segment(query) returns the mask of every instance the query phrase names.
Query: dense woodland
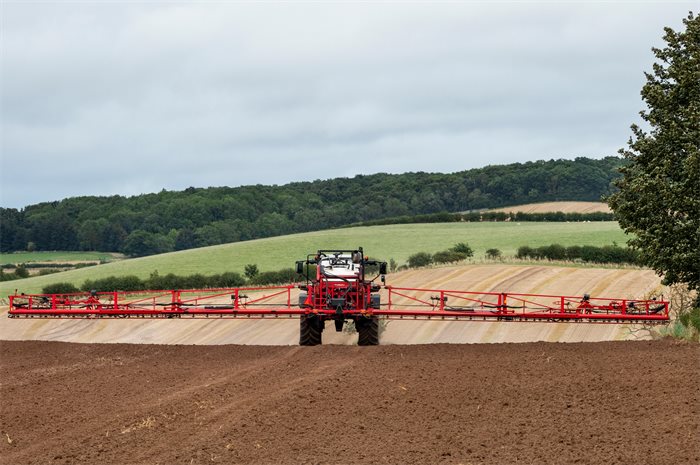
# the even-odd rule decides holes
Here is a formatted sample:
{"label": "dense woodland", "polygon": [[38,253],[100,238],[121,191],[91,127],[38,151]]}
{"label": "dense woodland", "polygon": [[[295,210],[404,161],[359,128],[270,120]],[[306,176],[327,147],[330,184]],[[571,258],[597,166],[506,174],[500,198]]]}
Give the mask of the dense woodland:
{"label": "dense woodland", "polygon": [[37,250],[75,250],[123,252],[133,257],[258,238],[338,227],[354,223],[401,216],[463,211],[535,202],[563,200],[594,201],[611,192],[611,181],[619,176],[618,169],[625,161],[615,156],[599,160],[587,159],[539,161],[487,167],[448,174],[431,173],[379,174],[293,183],[281,186],[263,186],[189,188],[182,191],[166,191],[129,197],[117,196],[102,197],[88,196],[30,205],[21,210],[0,208],[0,251]]}

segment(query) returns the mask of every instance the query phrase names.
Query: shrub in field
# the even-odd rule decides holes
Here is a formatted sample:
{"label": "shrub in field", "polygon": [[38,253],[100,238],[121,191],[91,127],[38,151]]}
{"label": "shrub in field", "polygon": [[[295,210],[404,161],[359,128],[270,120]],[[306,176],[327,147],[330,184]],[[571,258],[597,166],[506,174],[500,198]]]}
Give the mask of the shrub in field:
{"label": "shrub in field", "polygon": [[520,259],[527,258],[540,258],[534,256],[534,249],[528,246],[522,246],[517,249],[516,258]]}
{"label": "shrub in field", "polygon": [[552,245],[541,247],[539,249],[542,256],[550,260],[563,260],[567,258],[566,251],[565,247],[559,244],[552,244]]}
{"label": "shrub in field", "polygon": [[114,291],[134,291],[146,289],[144,281],[136,276],[130,275],[124,276],[112,276],[95,280],[86,280],[80,288],[85,291],[90,291],[94,290],[99,292]]}
{"label": "shrub in field", "polygon": [[447,251],[436,252],[432,257],[434,263],[440,264],[451,263],[456,263],[464,260],[468,257],[466,254],[461,252],[457,252],[453,250],[445,250]]}
{"label": "shrub in field", "polygon": [[15,272],[9,273],[5,273],[1,268],[0,271],[0,282],[15,280],[18,279],[22,279],[14,273]]}
{"label": "shrub in field", "polygon": [[573,261],[580,260],[582,255],[582,247],[580,246],[571,246],[566,248],[566,259],[569,260]]}
{"label": "shrub in field", "polygon": [[42,292],[44,294],[63,294],[76,293],[81,291],[72,283],[62,282],[60,283],[54,283],[43,287]]}
{"label": "shrub in field", "polygon": [[661,335],[674,338],[700,342],[700,296],[697,292],[690,289],[685,284],[677,283],[669,287],[667,299],[670,304],[670,312],[672,323],[659,331]]}
{"label": "shrub in field", "polygon": [[602,257],[605,261],[615,263],[640,263],[640,258],[639,253],[636,249],[624,247],[612,246],[604,246],[602,249]]}
{"label": "shrub in field", "polygon": [[208,287],[208,282],[207,278],[203,275],[199,274],[188,275],[180,276],[179,279],[180,284],[179,289],[195,289]]}
{"label": "shrub in field", "polygon": [[247,264],[244,269],[244,273],[246,278],[248,279],[252,279],[259,274],[259,270],[256,264]]}
{"label": "shrub in field", "polygon": [[691,333],[691,337],[697,338],[700,333],[700,305],[690,310],[681,314],[679,320],[683,326],[685,326]]}
{"label": "shrub in field", "polygon": [[50,269],[43,269],[39,271],[37,275],[39,276],[43,276],[60,272],[60,270]]}
{"label": "shrub in field", "polygon": [[430,265],[433,261],[431,254],[424,252],[419,252],[408,257],[408,266],[412,268],[421,267]]}
{"label": "shrub in field", "polygon": [[29,272],[27,268],[24,264],[22,264],[15,269],[14,274],[19,278],[25,278],[29,277]]}
{"label": "shrub in field", "polygon": [[499,259],[502,257],[502,253],[499,249],[493,248],[489,248],[491,249],[486,250],[486,258],[489,259]]}
{"label": "shrub in field", "polygon": [[483,221],[505,221],[509,216],[507,213],[503,212],[482,212],[480,215],[480,220]]}
{"label": "shrub in field", "polygon": [[586,262],[594,262],[598,261],[599,257],[599,251],[597,247],[593,246],[581,246],[581,254],[580,259]]}
{"label": "shrub in field", "polygon": [[214,275],[209,278],[209,283],[211,287],[239,287],[245,285],[246,281],[239,273],[231,272],[226,272],[219,275]]}
{"label": "shrub in field", "polygon": [[452,251],[464,254],[466,258],[472,257],[473,255],[473,250],[467,243],[463,243],[461,242],[459,243],[458,243],[449,250],[453,250]]}
{"label": "shrub in field", "polygon": [[257,285],[270,285],[291,283],[297,280],[298,276],[294,269],[289,268],[276,271],[269,271],[260,273],[250,280],[250,284]]}
{"label": "shrub in field", "polygon": [[166,290],[179,289],[183,287],[182,285],[183,283],[182,278],[172,273],[165,275],[161,276],[155,271],[144,285],[149,289],[157,290],[162,289]]}

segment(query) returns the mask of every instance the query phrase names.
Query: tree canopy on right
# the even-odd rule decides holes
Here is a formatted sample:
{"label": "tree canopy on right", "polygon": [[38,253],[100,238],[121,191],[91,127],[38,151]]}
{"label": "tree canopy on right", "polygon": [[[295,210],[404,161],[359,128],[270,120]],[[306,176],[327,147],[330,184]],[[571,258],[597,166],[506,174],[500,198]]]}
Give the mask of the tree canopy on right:
{"label": "tree canopy on right", "polygon": [[665,284],[684,283],[691,289],[700,289],[700,18],[691,12],[683,21],[686,30],[677,32],[667,26],[664,36],[665,47],[652,49],[656,59],[652,71],[646,74],[646,84],[642,87],[641,95],[648,108],[640,113],[649,128],[643,128],[635,124],[631,127],[633,134],[628,143],[628,148],[619,151],[630,162],[620,170],[624,176],[614,183],[620,190],[609,198],[609,203],[616,215],[622,228],[636,237],[629,243],[641,250],[643,261],[664,276]]}

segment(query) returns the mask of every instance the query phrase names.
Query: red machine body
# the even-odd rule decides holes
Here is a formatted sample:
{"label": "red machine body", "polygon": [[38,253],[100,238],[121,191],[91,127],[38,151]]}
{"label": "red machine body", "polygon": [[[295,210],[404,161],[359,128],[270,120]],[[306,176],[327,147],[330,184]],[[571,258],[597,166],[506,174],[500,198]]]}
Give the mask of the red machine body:
{"label": "red machine body", "polygon": [[[667,301],[581,296],[570,296],[436,289],[392,287],[385,284],[386,263],[367,259],[360,248],[356,250],[320,251],[297,263],[297,272],[306,276],[306,282],[281,286],[208,289],[95,292],[70,294],[17,294],[9,296],[10,304],[8,316],[14,318],[300,318],[300,345],[316,345],[321,343],[326,321],[333,320],[337,331],[342,330],[345,324],[353,323],[359,335],[359,345],[375,345],[379,343],[379,319],[420,319],[451,320],[662,324],[669,322],[669,305]],[[366,273],[376,269],[377,274],[371,279],[367,278]]]}

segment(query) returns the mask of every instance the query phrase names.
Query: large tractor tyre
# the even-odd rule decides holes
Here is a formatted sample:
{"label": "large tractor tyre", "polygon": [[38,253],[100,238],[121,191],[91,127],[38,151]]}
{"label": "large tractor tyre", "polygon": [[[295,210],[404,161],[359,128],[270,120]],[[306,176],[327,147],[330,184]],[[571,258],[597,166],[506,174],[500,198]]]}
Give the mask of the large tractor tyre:
{"label": "large tractor tyre", "polygon": [[322,344],[322,323],[318,317],[313,315],[302,315],[300,319],[300,337],[299,344],[302,346],[313,346]]}
{"label": "large tractor tyre", "polygon": [[379,345],[379,320],[375,317],[363,318],[365,317],[356,319],[356,328],[359,335],[358,342],[358,346],[368,346]]}

